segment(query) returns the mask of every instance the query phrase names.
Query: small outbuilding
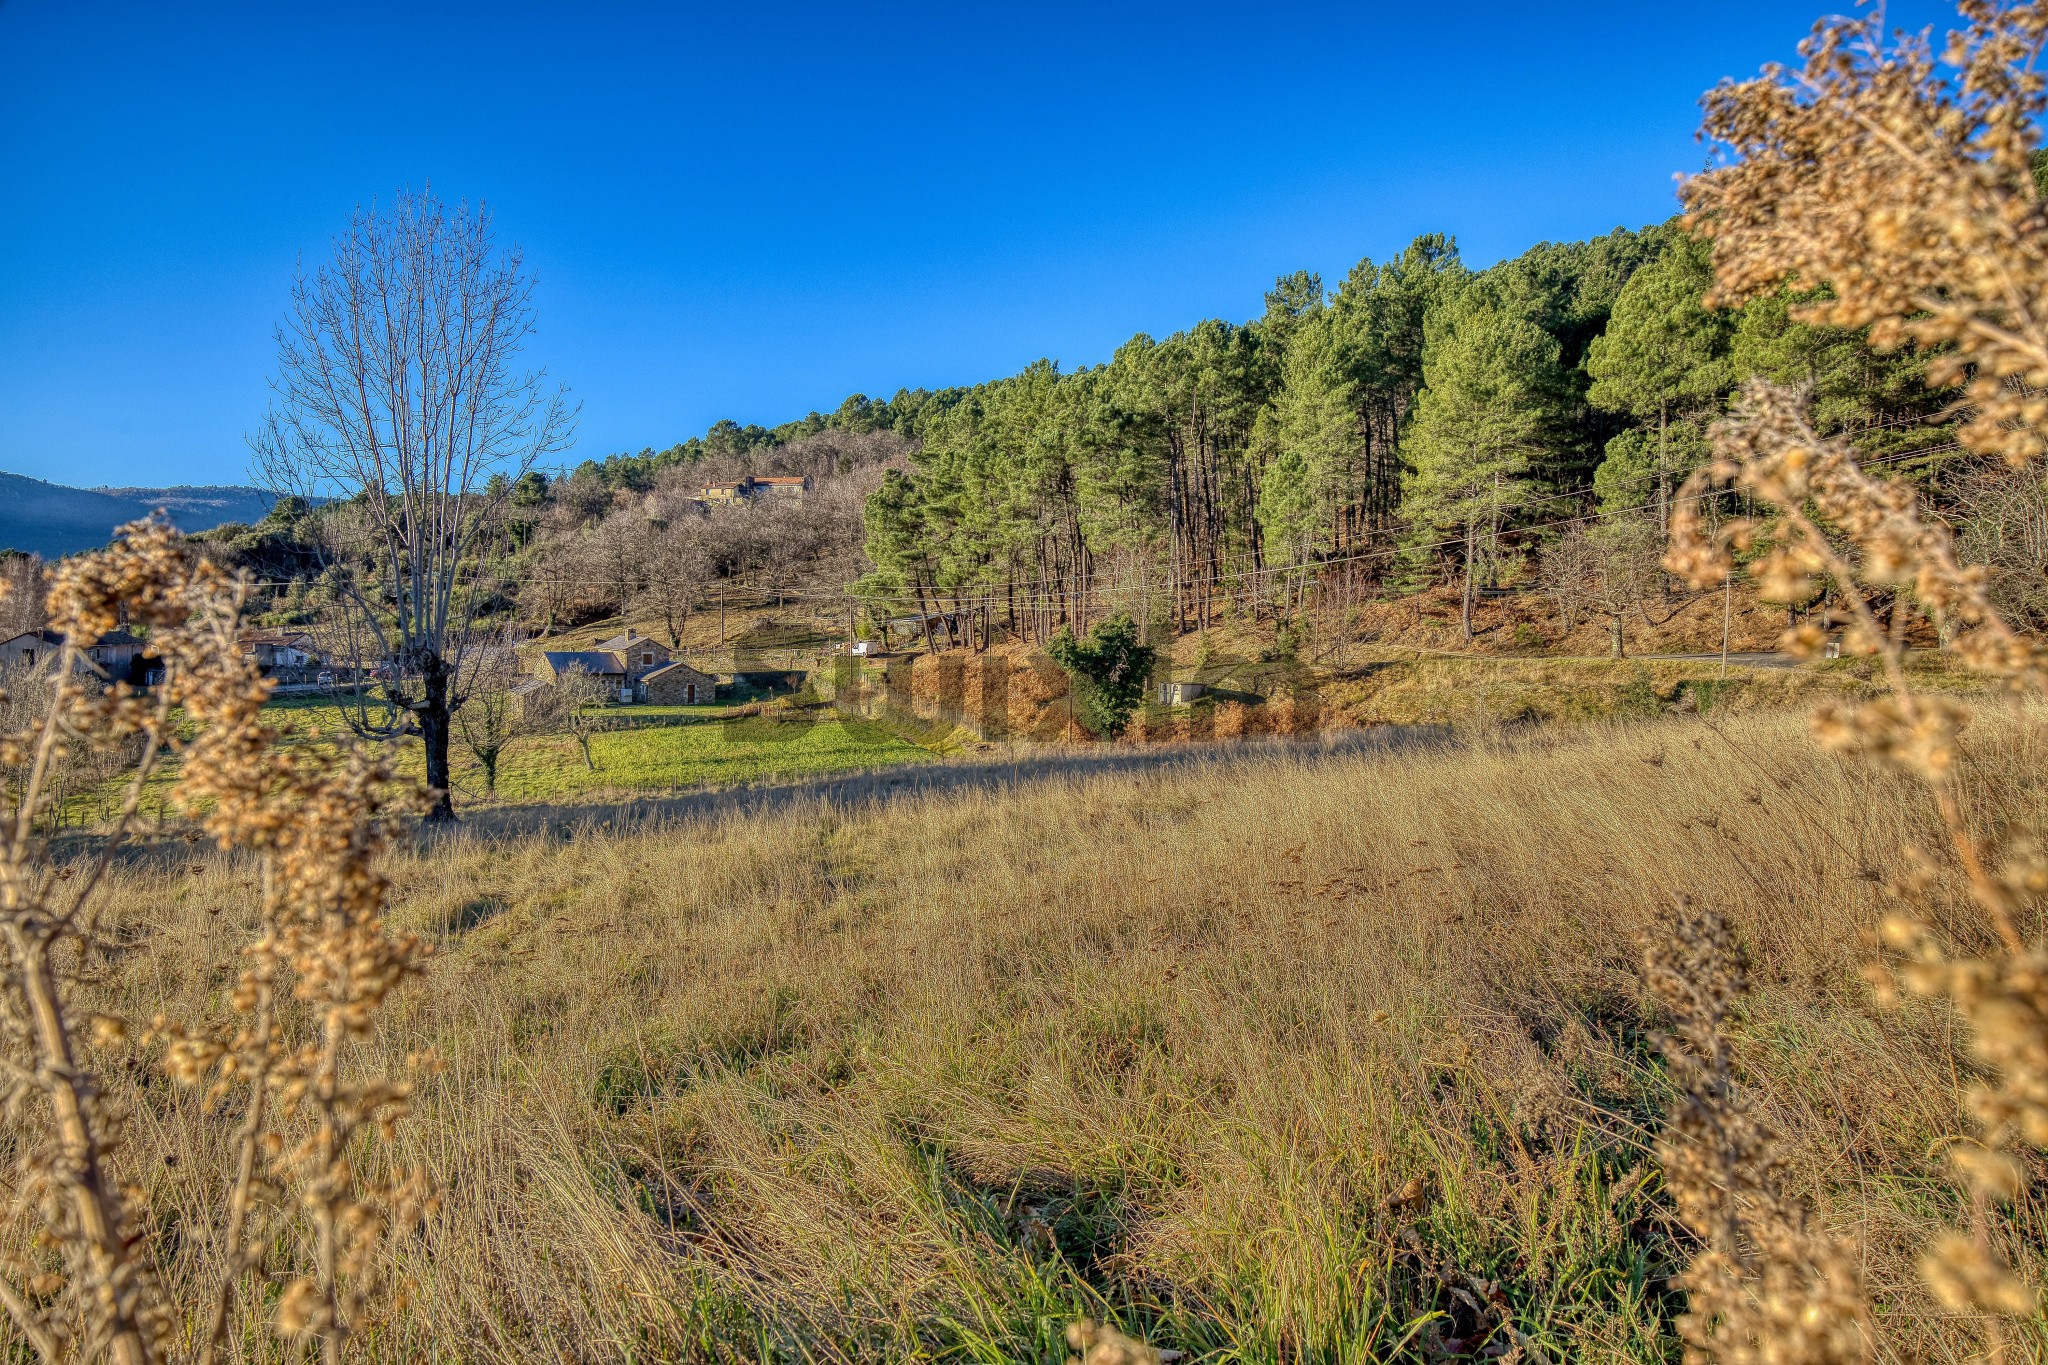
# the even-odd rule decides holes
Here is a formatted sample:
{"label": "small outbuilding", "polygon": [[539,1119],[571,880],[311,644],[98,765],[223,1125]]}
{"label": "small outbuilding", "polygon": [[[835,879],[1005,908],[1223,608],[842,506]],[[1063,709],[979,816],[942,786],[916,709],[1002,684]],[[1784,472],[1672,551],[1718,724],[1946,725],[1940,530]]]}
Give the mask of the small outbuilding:
{"label": "small outbuilding", "polygon": [[656,669],[638,680],[639,700],[649,703],[667,705],[691,705],[713,701],[716,691],[716,678],[678,660]]}
{"label": "small outbuilding", "polygon": [[1204,695],[1207,689],[1203,683],[1191,681],[1170,681],[1160,685],[1158,692],[1159,705],[1172,706],[1189,704]]}
{"label": "small outbuilding", "polygon": [[23,667],[32,667],[53,657],[63,649],[64,637],[53,631],[39,629],[23,632],[0,642],[0,665]]}

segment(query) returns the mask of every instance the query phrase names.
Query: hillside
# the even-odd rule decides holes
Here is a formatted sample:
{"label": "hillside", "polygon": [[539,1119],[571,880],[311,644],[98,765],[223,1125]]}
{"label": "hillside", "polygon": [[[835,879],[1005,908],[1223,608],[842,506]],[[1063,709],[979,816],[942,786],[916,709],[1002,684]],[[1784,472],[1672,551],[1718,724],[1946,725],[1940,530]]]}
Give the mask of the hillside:
{"label": "hillside", "polygon": [[82,489],[0,472],[0,549],[32,552],[50,559],[104,545],[115,527],[162,508],[174,523],[187,533],[205,531],[228,521],[251,522],[263,519],[274,500],[270,494],[250,487],[214,486]]}

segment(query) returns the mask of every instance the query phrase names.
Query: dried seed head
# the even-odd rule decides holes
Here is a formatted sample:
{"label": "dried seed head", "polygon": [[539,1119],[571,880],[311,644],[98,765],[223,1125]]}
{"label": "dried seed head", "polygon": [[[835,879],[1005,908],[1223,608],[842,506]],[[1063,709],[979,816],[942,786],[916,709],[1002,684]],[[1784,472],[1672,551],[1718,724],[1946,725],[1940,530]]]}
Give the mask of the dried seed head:
{"label": "dried seed head", "polygon": [[1958,1313],[1992,1312],[2017,1316],[2032,1313],[2036,1302],[2036,1292],[2016,1279],[2003,1265],[1965,1236],[1956,1232],[1943,1234],[1919,1263],[1923,1277],[1943,1306]]}

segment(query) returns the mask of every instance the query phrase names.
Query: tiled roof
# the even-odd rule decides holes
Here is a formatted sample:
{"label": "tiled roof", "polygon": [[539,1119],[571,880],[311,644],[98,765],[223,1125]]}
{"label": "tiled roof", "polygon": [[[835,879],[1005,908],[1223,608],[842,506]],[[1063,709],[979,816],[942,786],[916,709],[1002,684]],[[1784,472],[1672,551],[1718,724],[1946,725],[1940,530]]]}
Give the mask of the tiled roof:
{"label": "tiled roof", "polygon": [[707,679],[713,679],[714,676],[683,661],[676,661],[645,674],[642,681],[650,681],[681,670],[688,672]]}

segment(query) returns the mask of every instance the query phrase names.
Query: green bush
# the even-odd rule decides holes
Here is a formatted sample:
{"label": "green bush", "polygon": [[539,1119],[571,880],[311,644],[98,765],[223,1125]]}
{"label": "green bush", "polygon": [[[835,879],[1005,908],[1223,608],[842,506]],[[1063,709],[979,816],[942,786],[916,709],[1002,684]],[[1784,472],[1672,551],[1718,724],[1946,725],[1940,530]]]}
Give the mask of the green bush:
{"label": "green bush", "polygon": [[1154,665],[1155,650],[1141,641],[1137,625],[1127,614],[1118,614],[1096,625],[1083,642],[1065,627],[1048,642],[1048,653],[1069,676],[1077,717],[1093,734],[1120,734],[1142,701]]}

